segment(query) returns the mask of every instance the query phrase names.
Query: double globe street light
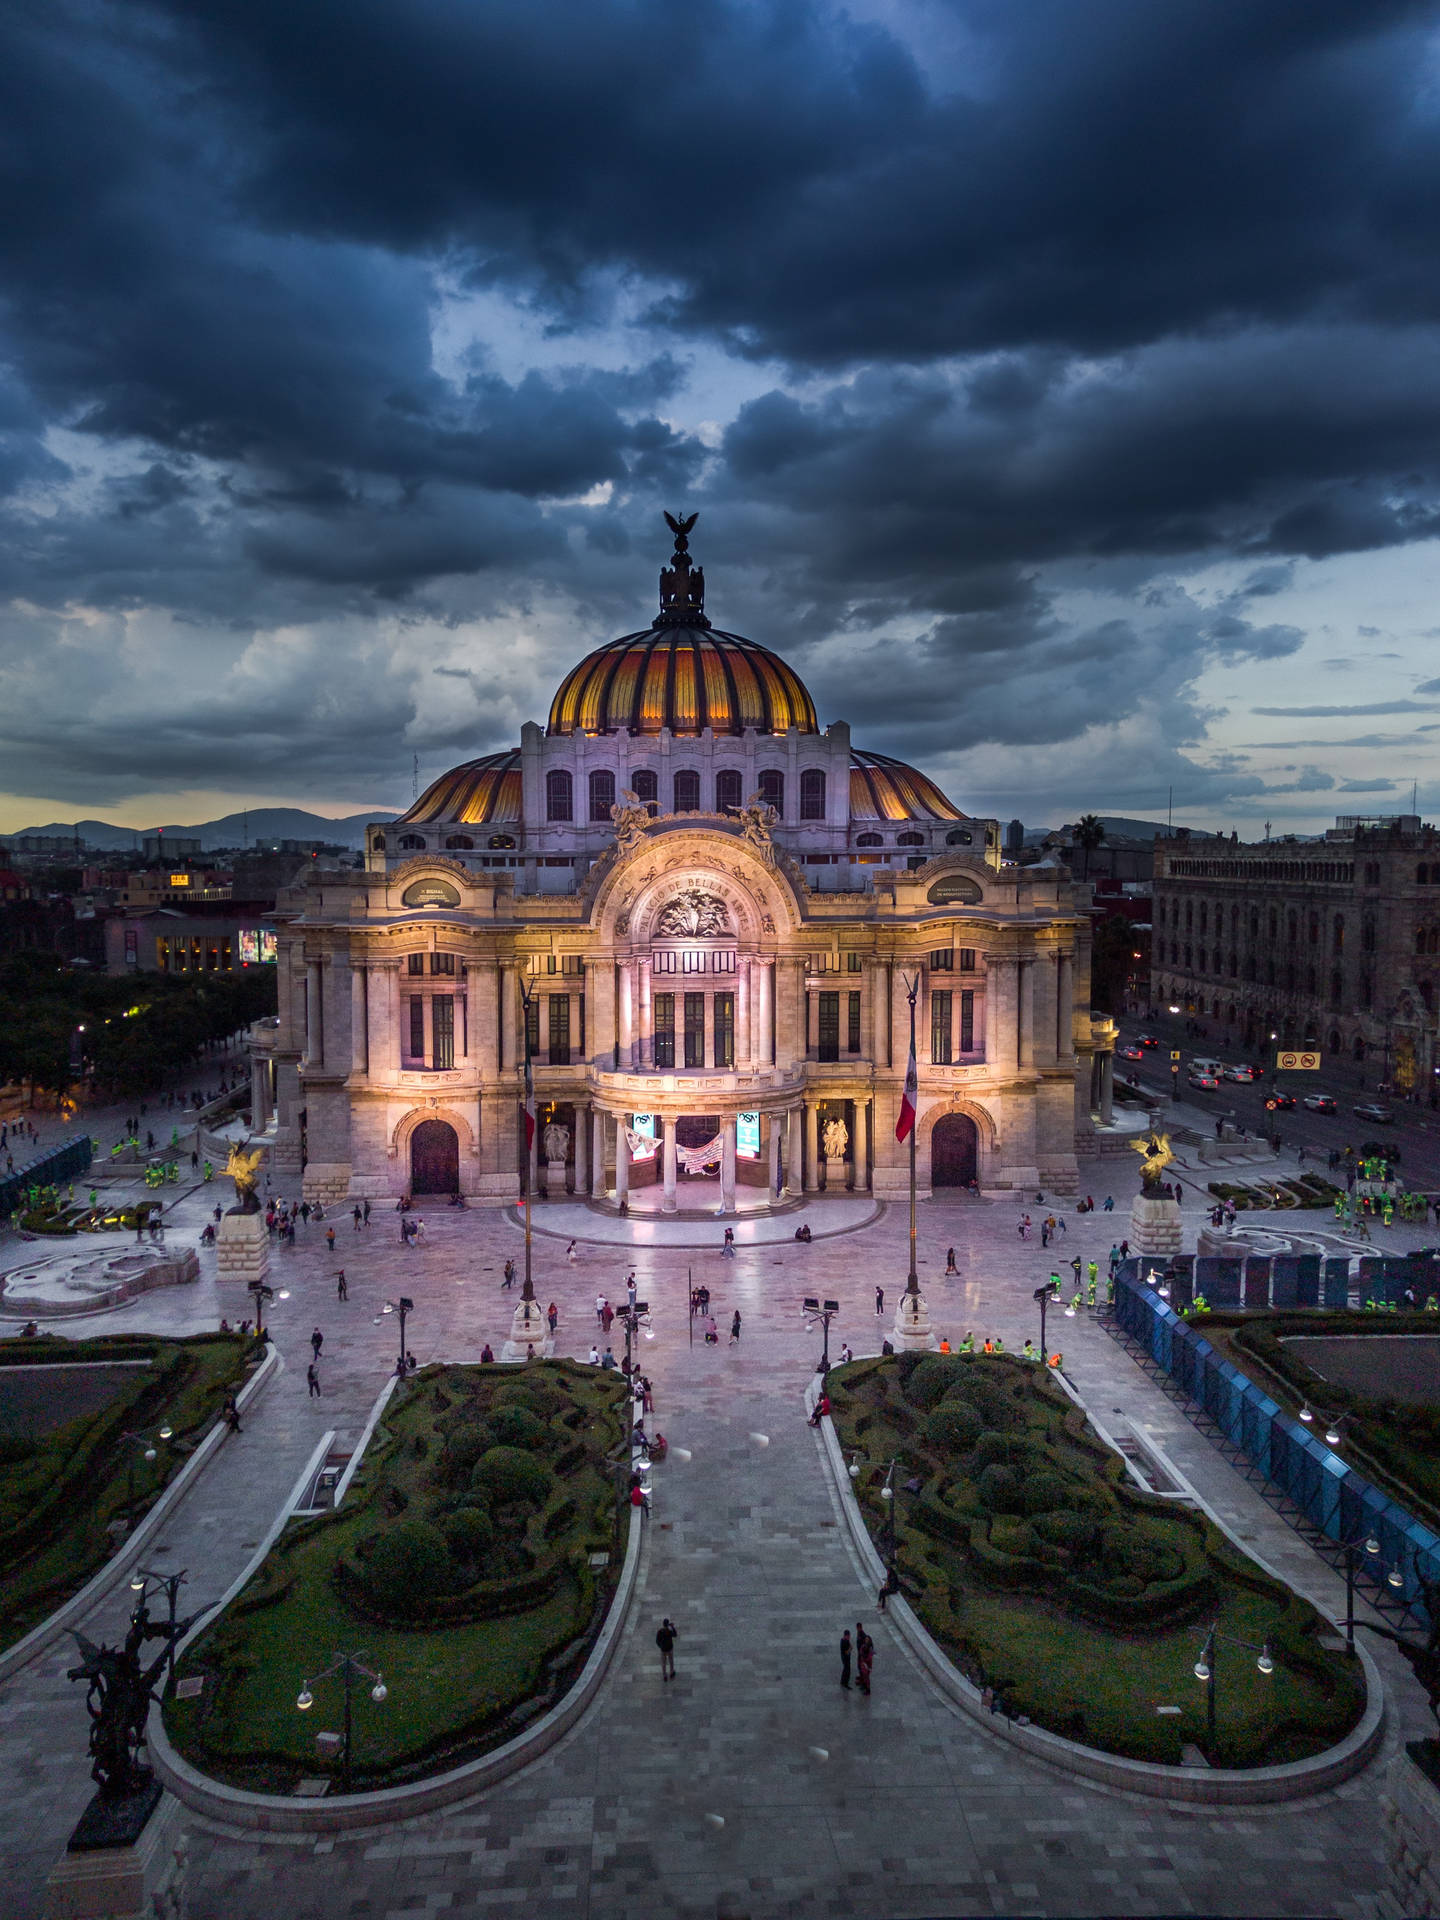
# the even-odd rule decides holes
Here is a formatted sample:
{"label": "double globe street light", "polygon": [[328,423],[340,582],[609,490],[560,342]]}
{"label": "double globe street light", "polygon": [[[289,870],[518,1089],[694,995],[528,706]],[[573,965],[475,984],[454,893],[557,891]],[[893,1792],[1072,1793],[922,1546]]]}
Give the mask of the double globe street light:
{"label": "double globe street light", "polygon": [[356,1675],[372,1681],[369,1697],[377,1704],[383,1704],[388,1696],[388,1690],[380,1673],[365,1666],[358,1654],[337,1654],[330,1667],[311,1679],[304,1679],[295,1705],[300,1712],[308,1712],[314,1704],[313,1687],[338,1674],[342,1677],[344,1688],[344,1716],[341,1754],[342,1790],[347,1794],[351,1791],[352,1695]]}

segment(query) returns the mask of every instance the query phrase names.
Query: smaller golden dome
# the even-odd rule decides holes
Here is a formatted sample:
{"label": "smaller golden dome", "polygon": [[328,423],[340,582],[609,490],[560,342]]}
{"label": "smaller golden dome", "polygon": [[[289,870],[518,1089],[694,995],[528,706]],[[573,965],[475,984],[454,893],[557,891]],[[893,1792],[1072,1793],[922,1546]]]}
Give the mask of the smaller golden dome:
{"label": "smaller golden dome", "polygon": [[395,826],[443,823],[480,825],[502,822],[520,822],[524,816],[520,749],[511,749],[480,757],[453,768],[432,782],[410,809],[394,822]]}
{"label": "smaller golden dome", "polygon": [[909,765],[886,755],[851,749],[850,812],[851,822],[867,820],[890,821],[918,820],[961,821],[969,817],[956,808],[932,780]]}

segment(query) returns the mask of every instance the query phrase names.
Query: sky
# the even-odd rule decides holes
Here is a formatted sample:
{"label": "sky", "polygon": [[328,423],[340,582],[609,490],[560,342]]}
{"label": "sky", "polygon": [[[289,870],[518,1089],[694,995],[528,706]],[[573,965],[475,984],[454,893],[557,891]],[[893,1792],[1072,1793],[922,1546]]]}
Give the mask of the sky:
{"label": "sky", "polygon": [[1241,831],[1318,832],[1343,813],[1440,812],[1440,38],[1435,7],[1398,0],[692,0],[683,8],[647,0],[0,0],[0,831],[94,815],[136,827],[285,803],[336,815],[409,804],[413,779],[515,741],[584,652],[649,622],[669,544],[660,509],[693,511],[711,618],[785,654],[858,743],[920,764],[967,810],[1049,826],[1093,810]]}

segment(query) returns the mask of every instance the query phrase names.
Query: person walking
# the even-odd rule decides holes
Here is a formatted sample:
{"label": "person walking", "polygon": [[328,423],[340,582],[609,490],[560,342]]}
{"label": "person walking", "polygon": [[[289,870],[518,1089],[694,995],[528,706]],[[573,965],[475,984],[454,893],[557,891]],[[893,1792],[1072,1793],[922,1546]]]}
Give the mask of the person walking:
{"label": "person walking", "polygon": [[883,1315],[885,1298],[884,1290],[882,1286],[877,1285],[875,1289],[875,1312],[878,1317]]}
{"label": "person walking", "polygon": [[353,1215],[354,1231],[359,1232],[362,1226],[362,1212],[360,1207],[357,1203],[353,1210]]}
{"label": "person walking", "polygon": [[951,1246],[947,1249],[946,1264],[946,1275],[958,1275],[955,1247]]}
{"label": "person walking", "polygon": [[576,1263],[578,1258],[576,1241],[572,1239],[567,1248],[566,1253],[567,1260],[572,1264]]}
{"label": "person walking", "polygon": [[849,1689],[851,1685],[852,1647],[852,1637],[847,1627],[842,1633],[840,1641],[840,1659],[841,1663],[840,1684],[842,1688]]}
{"label": "person walking", "polygon": [[615,1317],[615,1311],[607,1299],[604,1304],[601,1319],[603,1330],[608,1336]]}
{"label": "person walking", "polygon": [[336,1237],[334,1228],[331,1226],[326,1228],[326,1234],[327,1250],[333,1254],[335,1247],[335,1243]]}
{"label": "person walking", "polygon": [[348,1290],[345,1272],[342,1267],[337,1273],[337,1300],[343,1302],[348,1300]]}
{"label": "person walking", "polygon": [[606,1300],[603,1294],[597,1294],[595,1301],[595,1310],[597,1322],[603,1329],[604,1323],[604,1315],[606,1304]]}
{"label": "person walking", "polygon": [[310,1397],[320,1397],[321,1392],[317,1366],[313,1360],[307,1370],[307,1379]]}
{"label": "person walking", "polygon": [[678,1635],[674,1623],[666,1616],[655,1636],[656,1644],[661,1656],[661,1673],[662,1681],[675,1679],[674,1648]]}
{"label": "person walking", "polygon": [[729,1339],[729,1344],[736,1344],[740,1341],[742,1320],[740,1311],[737,1307],[733,1316]]}
{"label": "person walking", "polygon": [[874,1643],[861,1623],[857,1623],[855,1644],[856,1650],[857,1680],[859,1688],[866,1696],[870,1696],[874,1651]]}
{"label": "person walking", "polygon": [[367,1198],[363,1201],[362,1210],[363,1225],[368,1228],[370,1223],[371,1207],[370,1199]]}
{"label": "person walking", "polygon": [[318,1363],[323,1344],[323,1333],[317,1325],[313,1330],[310,1339],[314,1358]]}
{"label": "person walking", "polygon": [[553,1338],[557,1328],[559,1316],[557,1304],[552,1301],[547,1310],[547,1319],[550,1333]]}

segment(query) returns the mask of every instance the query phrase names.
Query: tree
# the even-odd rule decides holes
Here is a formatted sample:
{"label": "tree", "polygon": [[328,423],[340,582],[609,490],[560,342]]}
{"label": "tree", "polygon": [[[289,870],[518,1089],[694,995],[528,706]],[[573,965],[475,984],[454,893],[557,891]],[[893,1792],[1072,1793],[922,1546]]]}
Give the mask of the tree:
{"label": "tree", "polygon": [[1091,812],[1081,816],[1072,830],[1072,841],[1084,851],[1084,870],[1082,877],[1088,878],[1090,855],[1106,840],[1106,831],[1100,818]]}

